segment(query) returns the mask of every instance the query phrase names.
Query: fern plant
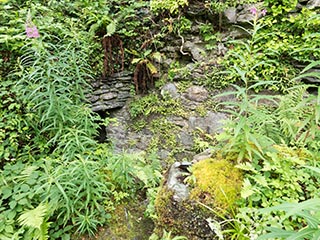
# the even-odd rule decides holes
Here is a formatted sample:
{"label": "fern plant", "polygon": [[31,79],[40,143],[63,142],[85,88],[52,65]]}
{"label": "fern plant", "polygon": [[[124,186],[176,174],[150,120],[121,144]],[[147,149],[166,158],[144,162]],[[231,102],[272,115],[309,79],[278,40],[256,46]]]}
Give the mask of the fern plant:
{"label": "fern plant", "polygon": [[27,227],[28,229],[24,236],[24,240],[25,239],[46,240],[49,239],[48,231],[49,225],[50,227],[50,222],[47,222],[47,218],[48,206],[41,204],[39,204],[35,209],[29,210],[23,212],[18,219],[19,222],[22,227]]}

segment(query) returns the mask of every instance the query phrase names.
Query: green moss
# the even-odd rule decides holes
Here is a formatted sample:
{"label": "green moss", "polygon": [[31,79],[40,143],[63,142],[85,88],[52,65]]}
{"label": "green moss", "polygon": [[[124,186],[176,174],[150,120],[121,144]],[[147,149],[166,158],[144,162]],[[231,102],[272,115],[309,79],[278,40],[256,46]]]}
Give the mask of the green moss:
{"label": "green moss", "polygon": [[174,148],[177,144],[176,134],[178,130],[177,126],[166,119],[164,118],[157,118],[152,121],[150,125],[150,131],[155,135],[153,136],[158,136],[160,141],[161,146],[162,146],[166,148]]}
{"label": "green moss", "polygon": [[181,116],[185,116],[185,111],[184,111],[180,100],[175,99],[167,97],[159,97],[157,94],[153,93],[140,98],[130,103],[130,113],[132,118],[135,119],[136,117],[143,116],[149,116],[152,114],[156,114],[164,116],[174,115]]}
{"label": "green moss", "polygon": [[164,185],[159,192],[155,202],[155,207],[158,217],[156,223],[155,234],[161,235],[164,230],[171,233],[176,236],[180,235],[185,236],[190,240],[209,240],[213,239],[213,233],[209,227],[206,219],[212,216],[212,212],[205,209],[197,203],[193,201],[187,201],[177,202],[172,199],[173,193]]}
{"label": "green moss", "polygon": [[209,159],[204,160],[197,163],[192,167],[192,172],[195,179],[194,187],[191,191],[191,199],[202,202],[212,208],[221,212],[225,212],[233,206],[235,202],[239,197],[243,179],[241,170],[235,168],[233,164],[232,164],[226,160],[222,160],[209,158]]}
{"label": "green moss", "polygon": [[201,104],[197,106],[195,110],[195,111],[199,116],[204,117],[206,116],[208,112],[205,105],[203,104]]}
{"label": "green moss", "polygon": [[[152,220],[144,217],[144,212],[146,208],[145,204],[141,204],[142,199],[138,199],[135,201],[127,202],[116,207],[109,225],[104,227],[100,228],[97,234],[93,239],[101,240],[110,239],[138,239],[147,240],[152,233],[154,228],[154,225]],[[85,239],[92,239],[90,238],[82,238]]]}

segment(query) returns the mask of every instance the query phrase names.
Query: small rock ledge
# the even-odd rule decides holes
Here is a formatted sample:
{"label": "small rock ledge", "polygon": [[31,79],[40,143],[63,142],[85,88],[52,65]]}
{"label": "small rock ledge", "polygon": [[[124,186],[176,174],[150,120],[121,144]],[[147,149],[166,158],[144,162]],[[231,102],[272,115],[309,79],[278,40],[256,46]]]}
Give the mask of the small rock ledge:
{"label": "small rock ledge", "polygon": [[116,73],[104,79],[97,80],[92,83],[93,91],[91,95],[87,98],[91,101],[92,109],[94,112],[104,111],[123,107],[128,99],[131,97],[130,92],[132,81],[132,73],[125,71],[124,72]]}

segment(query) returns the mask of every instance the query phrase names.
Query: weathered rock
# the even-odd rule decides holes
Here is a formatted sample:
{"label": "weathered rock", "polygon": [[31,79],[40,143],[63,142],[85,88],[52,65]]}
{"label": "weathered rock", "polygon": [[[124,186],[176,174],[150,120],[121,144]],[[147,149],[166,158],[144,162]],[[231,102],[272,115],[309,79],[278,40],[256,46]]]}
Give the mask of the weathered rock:
{"label": "weathered rock", "polygon": [[217,56],[223,56],[227,53],[228,49],[227,46],[226,48],[222,42],[219,42],[217,45],[216,49],[217,51]]}
{"label": "weathered rock", "polygon": [[233,8],[229,8],[224,11],[224,14],[226,18],[227,18],[230,23],[236,23],[237,19],[237,13],[236,8],[232,7]]}
{"label": "weathered rock", "polygon": [[90,101],[92,105],[92,110],[96,112],[119,108],[124,106],[127,100],[131,97],[130,92],[132,81],[132,74],[129,72],[119,72],[121,73],[116,73],[110,76],[105,79],[100,79],[95,81],[91,84],[93,88],[93,92],[89,95],[87,97]]}
{"label": "weathered rock", "polygon": [[189,119],[189,125],[190,129],[195,130],[198,128],[202,129],[204,131],[209,134],[217,133],[222,131],[222,127],[223,125],[221,121],[227,119],[227,115],[223,113],[217,113],[209,111],[207,115],[204,117],[199,117],[191,116]]}
{"label": "weathered rock", "polygon": [[[226,212],[229,207],[233,205],[238,198],[242,183],[242,175],[240,170],[235,168],[231,163],[226,160],[220,159],[214,159],[208,158],[200,162],[195,163],[192,167],[192,173],[196,180],[192,186],[180,185],[182,181],[179,169],[183,163],[174,163],[171,167],[165,183],[161,188],[155,202],[155,206],[158,216],[156,223],[156,229],[166,229],[177,235],[182,235],[187,237],[187,239],[198,240],[210,240],[219,239],[215,232],[215,230],[212,226],[212,222],[221,221],[219,217],[225,215],[227,218]],[[219,214],[214,214],[214,211],[203,208],[203,205],[210,206],[211,209],[215,209]],[[191,163],[187,163],[185,167],[189,167]],[[181,196],[177,196],[177,192],[180,192]],[[176,188],[171,187],[176,185]],[[228,201],[225,200],[227,196]]]}
{"label": "weathered rock", "polygon": [[178,136],[179,136],[179,139],[181,143],[184,147],[186,149],[191,149],[193,147],[194,143],[192,135],[189,135],[191,134],[184,131],[183,131],[181,132],[180,132]]}
{"label": "weathered rock", "polygon": [[192,164],[188,162],[179,163],[181,162],[176,162],[170,167],[168,175],[166,184],[167,188],[173,192],[173,196],[172,196],[174,201],[180,202],[187,199],[189,196],[189,192],[188,188],[185,183],[181,182],[181,178],[184,177],[187,172],[187,168]]}
{"label": "weathered rock", "polygon": [[158,155],[159,159],[166,160],[169,156],[170,152],[169,151],[164,149],[160,149],[158,152]]}
{"label": "weathered rock", "polygon": [[198,154],[193,157],[192,163],[195,163],[200,161],[203,160],[207,159],[212,157],[213,153],[212,149],[208,149],[204,151],[203,152]]}
{"label": "weathered rock", "polygon": [[[245,4],[242,6],[243,8],[238,14],[237,18],[237,22],[242,23],[246,23],[246,22],[254,20],[255,17],[257,17],[253,14],[252,14],[250,10],[253,8],[256,8],[258,12],[263,8],[263,2],[259,2],[261,3],[249,4]],[[261,15],[259,12],[258,17],[261,17]]]}
{"label": "weathered rock", "polygon": [[201,102],[207,100],[208,96],[208,92],[204,87],[200,86],[193,86],[189,88],[188,88],[185,95],[186,98],[192,101]]}
{"label": "weathered rock", "polygon": [[314,8],[320,7],[320,0],[310,0],[307,4],[307,8],[311,9]]}
{"label": "weathered rock", "polygon": [[187,129],[188,127],[188,121],[182,117],[178,116],[170,116],[172,117],[168,117],[167,119],[170,123],[171,122],[177,126],[182,127],[180,128]]}
{"label": "weathered rock", "polygon": [[176,86],[174,83],[168,83],[162,87],[161,91],[161,95],[164,96],[165,94],[169,94],[171,98],[175,98],[173,99],[180,97],[180,95]]}
{"label": "weathered rock", "polygon": [[100,96],[101,99],[105,100],[109,100],[113,99],[117,97],[117,93],[113,92],[107,92],[109,93],[105,93]]}
{"label": "weathered rock", "polygon": [[193,38],[192,41],[186,41],[183,46],[183,51],[186,52],[190,52],[192,56],[192,58],[196,61],[197,61],[201,62],[206,60],[206,53],[205,49],[202,45],[202,41],[198,38]]}

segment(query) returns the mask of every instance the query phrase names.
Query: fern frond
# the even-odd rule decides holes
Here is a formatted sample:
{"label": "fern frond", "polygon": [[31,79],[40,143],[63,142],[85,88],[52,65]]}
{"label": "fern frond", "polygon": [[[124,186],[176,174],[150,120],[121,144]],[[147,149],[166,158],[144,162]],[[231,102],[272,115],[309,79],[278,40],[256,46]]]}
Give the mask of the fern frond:
{"label": "fern frond", "polygon": [[34,209],[25,211],[18,219],[19,222],[21,226],[25,226],[33,228],[41,229],[41,226],[44,221],[44,218],[47,212],[47,208],[45,205],[41,204],[39,206]]}

